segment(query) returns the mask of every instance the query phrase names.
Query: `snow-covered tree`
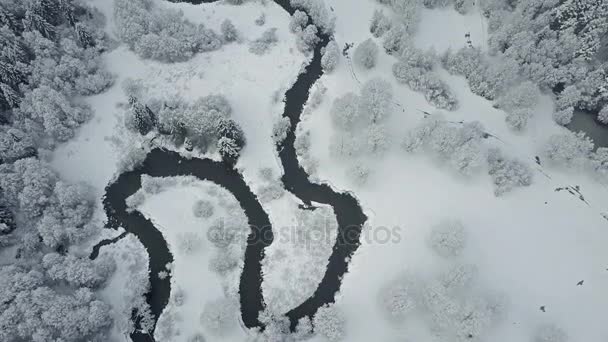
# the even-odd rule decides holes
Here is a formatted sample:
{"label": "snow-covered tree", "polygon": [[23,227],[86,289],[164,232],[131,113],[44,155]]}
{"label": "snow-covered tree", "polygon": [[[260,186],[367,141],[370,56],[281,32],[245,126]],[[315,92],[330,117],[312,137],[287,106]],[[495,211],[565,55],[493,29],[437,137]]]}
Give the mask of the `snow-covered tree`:
{"label": "snow-covered tree", "polygon": [[357,163],[351,167],[346,171],[346,175],[351,179],[352,179],[355,184],[362,186],[366,184],[368,180],[371,171],[369,167],[362,163]]}
{"label": "snow-covered tree", "polygon": [[74,134],[74,130],[89,119],[91,115],[91,110],[87,105],[74,103],[68,99],[65,95],[47,86],[42,86],[26,93],[18,110],[15,111],[15,119],[19,121],[25,121],[34,128],[41,137],[49,137],[58,141],[62,142],[72,138]]}
{"label": "snow-covered tree", "polygon": [[382,43],[385,52],[391,55],[395,55],[402,51],[402,47],[406,44],[410,37],[406,27],[403,23],[395,23],[391,27],[384,36]]}
{"label": "snow-covered tree", "polygon": [[321,335],[330,341],[339,341],[343,340],[346,334],[346,323],[344,313],[334,304],[328,304],[318,309],[314,316],[313,323],[315,332]]}
{"label": "snow-covered tree", "polygon": [[353,127],[358,121],[362,113],[359,109],[359,104],[361,100],[359,96],[351,92],[349,92],[335,99],[330,110],[332,121],[335,124],[339,127],[347,129]]}
{"label": "snow-covered tree", "polygon": [[334,70],[338,63],[340,59],[340,51],[336,41],[332,39],[322,50],[321,65],[325,73],[330,73]]}
{"label": "snow-covered tree", "polygon": [[235,41],[239,38],[239,34],[236,28],[232,22],[228,19],[227,19],[222,22],[220,29],[222,36],[223,40],[226,42],[231,42]]}
{"label": "snow-covered tree", "polygon": [[474,0],[455,0],[454,3],[454,8],[460,13],[464,15],[468,13],[472,8],[474,4]]}
{"label": "snow-covered tree", "polygon": [[390,19],[385,15],[383,11],[379,10],[375,10],[371,20],[370,27],[370,31],[374,37],[378,38],[382,36],[391,29],[392,23]]}
{"label": "snow-covered tree", "polygon": [[127,127],[143,135],[145,135],[154,129],[156,125],[157,119],[155,114],[151,111],[149,107],[139,102],[140,101],[132,96],[129,100],[130,108],[125,122]]}
{"label": "snow-covered tree", "polygon": [[552,135],[547,142],[544,149],[544,154],[553,164],[567,167],[568,168],[580,169],[587,165],[589,158],[594,147],[593,141],[582,132],[575,133],[569,131],[564,133]]}
{"label": "snow-covered tree", "polygon": [[238,305],[233,300],[226,298],[218,298],[220,299],[211,300],[204,304],[203,310],[200,319],[201,323],[205,329],[215,336],[223,336],[228,333],[237,326],[237,321]]}
{"label": "snow-covered tree", "polygon": [[217,147],[218,151],[222,157],[223,160],[229,162],[233,163],[237,160],[240,155],[241,148],[234,139],[226,137],[221,137],[217,143]]}
{"label": "snow-covered tree", "polygon": [[476,265],[470,264],[457,264],[452,266],[446,271],[441,274],[439,278],[439,281],[444,288],[449,292],[457,291],[465,288],[471,285],[476,278],[478,274],[478,269]]}
{"label": "snow-covered tree", "polygon": [[488,152],[488,161],[489,173],[493,180],[494,186],[494,192],[496,196],[500,196],[518,187],[523,187],[531,185],[533,175],[531,169],[523,163],[517,160],[509,159],[505,158],[500,150],[496,149],[490,149]]}
{"label": "snow-covered tree", "polygon": [[408,45],[402,51],[399,61],[392,66],[393,74],[398,82],[408,84],[413,90],[423,92],[427,101],[438,108],[452,110],[457,107],[457,100],[447,85],[432,71],[433,59],[432,55],[426,54],[412,46]]}
{"label": "snow-covered tree", "polygon": [[278,41],[278,38],[276,32],[277,28],[270,28],[262,33],[260,37],[256,39],[250,44],[249,51],[253,53],[258,55],[262,55],[269,51],[273,45],[274,46]]}
{"label": "snow-covered tree", "polygon": [[73,286],[78,287],[86,287],[93,288],[98,287],[103,284],[114,271],[115,267],[113,260],[106,258],[100,258],[94,261],[84,258],[79,258],[72,255],[61,255],[57,253],[50,253],[43,256],[42,263],[48,277],[55,281],[64,281]]}
{"label": "snow-covered tree", "polygon": [[313,50],[315,45],[319,40],[317,34],[317,30],[316,26],[312,25],[307,25],[303,30],[299,31],[296,35],[296,43],[299,50],[304,53],[308,53]]}
{"label": "snow-covered tree", "polygon": [[361,43],[357,46],[354,53],[353,58],[356,64],[361,67],[367,69],[373,68],[376,64],[379,52],[377,44],[370,38]]}
{"label": "snow-covered tree", "polygon": [[359,110],[361,114],[366,116],[370,123],[381,123],[392,111],[393,91],[390,83],[380,78],[373,78],[364,84],[361,92],[360,101],[352,103],[355,105],[359,104]]}
{"label": "snow-covered tree", "polygon": [[435,253],[442,257],[446,257],[447,258],[459,256],[464,250],[466,243],[467,234],[465,229],[461,222],[457,220],[445,220],[433,226],[432,227],[428,239],[429,245]]}
{"label": "snow-covered tree", "polygon": [[287,136],[288,133],[291,128],[291,122],[289,118],[285,117],[281,117],[273,126],[273,139],[276,144],[278,144],[284,141]]}
{"label": "snow-covered tree", "polygon": [[302,30],[307,26],[309,19],[308,15],[303,11],[299,10],[295,10],[295,11],[291,18],[289,26],[291,32],[293,33],[297,33],[297,32]]}
{"label": "snow-covered tree", "polygon": [[7,206],[0,202],[0,235],[4,235],[8,234],[13,231],[16,227],[16,223],[14,218],[14,214],[12,212]]}
{"label": "snow-covered tree", "polygon": [[405,26],[407,32],[412,33],[416,31],[420,17],[421,2],[418,0],[392,0],[391,5],[396,15],[399,19]]}
{"label": "snow-covered tree", "polygon": [[205,200],[198,200],[200,201],[196,201],[193,207],[193,213],[195,217],[204,218],[210,218],[214,213],[214,208],[213,204],[209,201]]}
{"label": "snow-covered tree", "polygon": [[391,320],[401,321],[405,319],[405,316],[413,311],[416,307],[416,295],[415,284],[410,275],[400,275],[400,276],[392,280],[382,287],[378,295],[379,305],[383,312]]}
{"label": "snow-covered tree", "polygon": [[306,11],[310,17],[313,23],[323,32],[327,34],[331,34],[333,32],[335,24],[335,18],[330,12],[326,5],[325,1],[321,0],[290,0],[291,5],[295,8],[302,9]]}
{"label": "snow-covered tree", "polygon": [[0,126],[0,163],[11,163],[19,159],[33,157],[36,155],[36,145],[33,137],[18,129],[5,126]]}

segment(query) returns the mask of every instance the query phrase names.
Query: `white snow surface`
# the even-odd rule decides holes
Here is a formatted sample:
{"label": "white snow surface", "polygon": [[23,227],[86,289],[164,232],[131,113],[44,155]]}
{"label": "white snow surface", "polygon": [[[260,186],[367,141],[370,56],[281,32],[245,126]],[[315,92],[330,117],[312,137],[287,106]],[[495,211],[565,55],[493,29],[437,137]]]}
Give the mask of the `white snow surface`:
{"label": "white snow surface", "polygon": [[[311,132],[312,154],[319,162],[316,177],[326,180],[339,189],[352,190],[370,218],[371,238],[364,238],[361,246],[351,261],[349,273],[345,276],[337,303],[347,314],[347,341],[390,341],[404,338],[431,342],[428,329],[415,317],[397,327],[383,319],[376,300],[378,292],[387,281],[405,270],[427,278],[447,264],[428,249],[426,241],[431,226],[444,218],[459,218],[468,230],[469,240],[464,255],[447,263],[467,262],[479,266],[481,286],[506,293],[510,304],[507,317],[483,339],[497,341],[529,340],[538,324],[552,322],[564,329],[572,341],[601,340],[608,336],[608,329],[603,321],[603,313],[608,301],[607,250],[604,243],[608,237],[608,222],[599,215],[608,200],[608,189],[585,174],[544,168],[550,179],[535,171],[534,184],[498,198],[494,196],[490,177],[482,173],[469,178],[456,175],[424,155],[406,153],[399,146],[404,134],[424,118],[418,110],[434,112],[423,96],[396,82],[390,70],[395,59],[381,52],[376,68],[367,71],[354,67],[357,78],[363,83],[373,77],[381,77],[392,83],[396,101],[406,109],[395,106],[392,116],[386,124],[393,146],[386,155],[369,161],[372,171],[368,183],[362,187],[352,184],[346,176],[348,163],[334,160],[329,154],[328,146],[333,132],[329,111],[333,99],[349,91],[359,92],[360,85],[354,78],[347,60],[342,58],[337,69],[320,80],[328,90],[322,105],[304,118],[299,129]],[[459,109],[445,114],[448,120],[480,121],[488,131],[502,139],[504,143],[494,141],[496,145],[534,167],[534,159],[549,135],[565,130],[551,120],[552,104],[549,97],[544,98],[524,134],[512,133],[504,123],[505,113],[492,107],[492,103],[471,93],[464,78],[451,75],[440,69],[439,74],[455,93],[460,103]],[[475,13],[463,17],[452,9],[422,11],[422,22],[414,40],[419,48],[434,48],[437,52],[466,45],[464,34],[470,30],[474,43],[483,25]],[[333,0],[332,4],[337,18],[335,37],[339,46],[352,42],[359,43],[372,36],[366,28],[374,9],[382,6],[373,1]],[[373,236],[380,227],[398,228],[398,242],[379,243]],[[570,185],[579,185],[591,206],[563,192],[554,192],[555,187]],[[539,306],[546,306],[546,313],[539,310]],[[575,285],[584,278],[584,286]]]}

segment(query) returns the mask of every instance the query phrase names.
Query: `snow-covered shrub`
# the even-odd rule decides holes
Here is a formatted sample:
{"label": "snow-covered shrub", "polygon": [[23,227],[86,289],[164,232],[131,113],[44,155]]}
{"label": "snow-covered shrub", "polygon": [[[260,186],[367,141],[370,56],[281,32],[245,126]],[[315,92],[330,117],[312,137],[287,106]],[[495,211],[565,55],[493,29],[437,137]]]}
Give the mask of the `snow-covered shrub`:
{"label": "snow-covered shrub", "polygon": [[467,234],[465,229],[461,222],[457,220],[445,220],[433,226],[429,235],[428,242],[433,251],[440,256],[447,258],[459,256],[463,251],[465,247]]}
{"label": "snow-covered shrub", "polygon": [[420,15],[421,3],[419,0],[392,0],[391,5],[396,15],[399,19],[405,26],[408,33],[414,33],[416,30],[420,19]]}
{"label": "snow-covered shrub", "polygon": [[103,258],[93,261],[86,258],[81,258],[71,255],[61,255],[57,253],[48,253],[42,259],[42,264],[48,277],[55,281],[64,281],[73,286],[80,287],[85,286],[91,288],[95,288],[101,286],[115,270],[115,265],[112,259],[107,258]]}
{"label": "snow-covered shrub", "polygon": [[308,53],[313,50],[315,45],[319,40],[317,34],[317,30],[316,26],[312,25],[308,25],[304,30],[299,31],[296,35],[296,44],[299,50],[304,53]]}
{"label": "snow-covered shrub", "polygon": [[392,55],[399,54],[402,50],[403,46],[407,44],[407,42],[410,38],[405,25],[402,23],[396,23],[388,30],[384,36],[382,43],[383,47],[387,54]]}
{"label": "snow-covered shrub", "polygon": [[276,32],[277,28],[270,28],[262,33],[261,37],[260,37],[255,40],[250,44],[249,51],[253,53],[258,55],[262,55],[268,52],[271,48],[273,46],[278,42],[278,38]]}
{"label": "snow-covered shrub", "polygon": [[488,159],[489,175],[492,177],[494,185],[494,192],[496,196],[500,196],[518,187],[523,187],[531,185],[533,175],[531,169],[525,164],[519,161],[505,158],[500,150],[496,149],[492,149],[488,151]]}
{"label": "snow-covered shrub", "polygon": [[354,52],[353,59],[357,65],[366,69],[372,69],[376,64],[379,52],[377,44],[370,38],[361,43],[357,46]]}
{"label": "snow-covered shrub", "polygon": [[404,49],[398,62],[393,65],[393,74],[398,82],[407,84],[412,90],[423,92],[428,102],[438,108],[452,110],[456,108],[458,103],[456,98],[449,88],[432,70],[433,60],[433,56],[426,54],[412,46],[407,45]]}
{"label": "snow-covered shrub", "polygon": [[225,19],[221,24],[220,30],[222,35],[223,40],[226,42],[231,42],[235,41],[239,38],[239,34],[236,28],[232,22],[228,19]]}
{"label": "snow-covered shrub", "polygon": [[159,8],[150,0],[117,0],[114,5],[114,15],[118,36],[123,41],[140,56],[166,62],[175,62],[188,60],[197,52],[215,50],[221,46],[221,41],[215,33],[201,25],[197,26],[183,18],[183,12],[166,8]]}
{"label": "snow-covered shrub", "polygon": [[370,154],[375,155],[381,155],[388,150],[390,139],[385,127],[384,124],[372,124],[368,127],[366,136],[367,150]]}
{"label": "snow-covered shrub", "polygon": [[507,92],[498,98],[494,105],[507,112],[506,121],[511,128],[518,130],[524,129],[527,125],[528,120],[532,117],[534,110],[540,99],[540,91],[536,85],[529,81],[525,81],[507,90]]}
{"label": "snow-covered shrub", "polygon": [[129,129],[133,131],[137,132],[142,135],[145,135],[153,130],[157,124],[157,120],[156,116],[149,107],[141,103],[136,98],[130,97],[129,102],[130,105],[125,117],[125,126]]}
{"label": "snow-covered shrub", "polygon": [[209,269],[214,272],[222,276],[224,276],[229,272],[237,268],[239,264],[239,256],[235,253],[233,249],[230,248],[226,249],[222,249],[217,251],[209,261]]}
{"label": "snow-covered shrub", "polygon": [[374,37],[378,38],[385,34],[385,33],[391,29],[392,23],[390,19],[385,15],[383,11],[379,10],[375,10],[371,20],[370,27],[370,31]]}
{"label": "snow-covered shrub", "polygon": [[12,128],[6,125],[0,125],[0,163],[11,163],[19,159],[34,157],[36,154],[36,147],[33,137],[27,134],[20,129]]}
{"label": "snow-covered shrub", "polygon": [[601,123],[608,124],[608,105],[606,105],[599,111],[598,115],[598,119]]}
{"label": "snow-covered shrub", "polygon": [[273,126],[273,139],[276,145],[284,141],[291,127],[291,122],[289,118],[287,117],[281,117]]}
{"label": "snow-covered shrub", "polygon": [[372,78],[364,84],[361,92],[360,101],[354,102],[353,105],[359,105],[359,112],[363,115],[367,115],[367,119],[372,123],[382,123],[390,113],[393,99],[393,92],[391,84],[386,80],[379,78]]}
{"label": "snow-covered shrub", "polygon": [[340,59],[340,51],[336,41],[332,39],[322,50],[321,66],[322,66],[324,72],[330,73],[334,70],[338,63]]}
{"label": "snow-covered shrub", "polygon": [[564,330],[553,324],[543,324],[537,328],[535,333],[533,337],[535,342],[565,342],[569,341],[568,336]]}
{"label": "snow-covered shrub", "polygon": [[599,176],[602,181],[608,181],[608,148],[604,147],[599,147],[591,156],[591,165],[595,173]]}
{"label": "snow-covered shrub", "polygon": [[468,13],[472,8],[474,4],[474,0],[455,0],[454,3],[454,7],[459,13],[464,15]]}
{"label": "snow-covered shrub", "polygon": [[25,94],[18,109],[14,111],[14,120],[22,122],[28,125],[30,130],[32,130],[42,137],[47,137],[54,141],[63,142],[73,137],[76,129],[90,118],[92,114],[90,107],[84,104],[76,103],[67,98],[64,94],[47,86],[41,86]]}
{"label": "snow-covered shrub", "polygon": [[417,127],[407,133],[403,141],[402,146],[406,152],[414,152],[424,148],[429,150],[442,161],[446,161],[453,169],[464,175],[470,175],[480,168],[483,162],[485,152],[482,146],[481,141],[484,135],[483,128],[480,123],[476,122],[466,123],[461,126],[455,126],[444,120],[441,116],[433,115],[433,118],[429,118]]}
{"label": "snow-covered shrub", "polygon": [[339,127],[345,129],[352,128],[358,121],[362,113],[359,109],[360,97],[352,92],[349,92],[335,99],[330,110],[330,113],[333,123]]}
{"label": "snow-covered shrub", "polygon": [[307,12],[310,17],[313,23],[323,32],[330,35],[333,31],[335,26],[335,17],[331,15],[330,11],[326,6],[325,1],[321,0],[290,0],[291,5],[295,8],[303,9]]}
{"label": "snow-covered shrub", "polygon": [[457,264],[452,266],[445,272],[440,275],[439,280],[441,284],[448,292],[452,292],[460,290],[465,288],[471,285],[476,278],[478,273],[478,267],[472,264]]}
{"label": "snow-covered shrub", "polygon": [[177,246],[178,252],[184,255],[189,255],[193,254],[199,250],[202,246],[203,241],[201,237],[198,233],[192,232],[182,233],[178,234],[177,239],[178,239]]}
{"label": "snow-covered shrub", "polygon": [[265,13],[261,13],[260,16],[257,17],[255,21],[255,24],[258,26],[263,26],[266,22],[266,18]]}
{"label": "snow-covered shrub", "polygon": [[563,91],[558,95],[556,103],[556,109],[553,115],[554,121],[561,125],[566,125],[570,123],[573,116],[574,110],[578,103],[582,94],[575,85],[571,85],[566,87],[565,87]]}
{"label": "snow-covered shrub", "polygon": [[343,340],[346,334],[346,323],[344,313],[334,304],[328,304],[318,309],[314,316],[313,323],[315,332],[321,335],[330,341],[339,341]]}
{"label": "snow-covered shrub", "polygon": [[385,315],[391,320],[398,321],[404,320],[406,315],[413,311],[416,307],[415,292],[414,282],[409,275],[402,275],[387,283],[386,285],[381,288],[378,297],[380,307]]}
{"label": "snow-covered shrub", "polygon": [[213,204],[209,201],[205,200],[197,200],[193,206],[193,213],[195,217],[202,218],[210,218],[214,213],[214,208]]}
{"label": "snow-covered shrub", "polygon": [[202,326],[215,336],[223,336],[237,326],[237,322],[238,304],[232,300],[227,298],[219,298],[205,303],[200,319]]}
{"label": "snow-covered shrub", "polygon": [[307,14],[303,11],[299,10],[295,10],[295,11],[290,20],[289,28],[292,33],[296,33],[299,31],[303,30],[307,25],[309,18]]}
{"label": "snow-covered shrub", "polygon": [[568,168],[580,169],[587,165],[589,158],[594,147],[593,141],[582,132],[575,133],[569,131],[564,133],[552,135],[546,144],[544,150],[544,155],[554,164],[560,166],[564,166]]}
{"label": "snow-covered shrub", "polygon": [[368,180],[371,171],[370,168],[362,163],[357,163],[351,167],[346,171],[346,175],[357,185],[362,186],[366,184]]}
{"label": "snow-covered shrub", "polygon": [[[187,341],[190,342],[205,342],[207,341],[202,333],[198,332],[190,336]],[[241,1],[243,0],[226,0],[229,2]]]}

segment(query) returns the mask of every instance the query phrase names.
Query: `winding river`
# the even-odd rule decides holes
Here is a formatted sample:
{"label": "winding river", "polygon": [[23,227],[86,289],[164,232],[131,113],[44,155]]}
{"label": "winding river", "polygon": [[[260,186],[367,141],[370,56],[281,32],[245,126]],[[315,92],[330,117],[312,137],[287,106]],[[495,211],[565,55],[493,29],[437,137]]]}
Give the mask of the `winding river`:
{"label": "winding river", "polygon": [[[264,327],[258,318],[259,312],[265,308],[262,290],[261,263],[264,257],[264,249],[272,243],[273,237],[269,218],[241,174],[228,164],[207,159],[189,159],[181,157],[177,152],[154,148],[147,156],[144,162],[134,170],[122,174],[105,189],[104,208],[108,217],[107,227],[116,229],[123,226],[128,233],[135,234],[147,250],[150,258],[150,290],[146,297],[156,321],[169,301],[170,292],[170,277],[161,279],[157,276],[173,258],[161,233],[154,226],[152,222],[136,211],[127,212],[126,199],[141,188],[141,175],[161,177],[190,175],[213,182],[225,188],[234,195],[246,213],[251,230],[245,253],[244,267],[241,275],[239,289],[242,320],[247,328]],[[319,42],[315,47],[312,61],[298,77],[293,86],[286,92],[283,116],[289,118],[292,124],[285,140],[276,147],[284,170],[282,178],[285,188],[309,206],[313,202],[331,205],[336,215],[339,228],[337,239],[324,276],[313,295],[297,307],[286,313],[293,330],[299,319],[306,316],[312,317],[320,306],[333,302],[341,284],[341,279],[348,270],[348,261],[358,247],[362,227],[367,219],[354,196],[348,193],[337,192],[327,185],[310,182],[308,175],[299,164],[294,146],[296,128],[311,87],[322,76],[321,51],[331,39],[327,34],[319,33]],[[119,240],[124,234],[114,239],[101,241],[94,249],[91,258],[97,257],[100,248]],[[133,341],[150,341],[152,336],[135,331],[131,336]],[[277,4],[291,14],[295,11],[288,0],[276,0]],[[213,2],[208,0],[194,0],[190,3]]]}

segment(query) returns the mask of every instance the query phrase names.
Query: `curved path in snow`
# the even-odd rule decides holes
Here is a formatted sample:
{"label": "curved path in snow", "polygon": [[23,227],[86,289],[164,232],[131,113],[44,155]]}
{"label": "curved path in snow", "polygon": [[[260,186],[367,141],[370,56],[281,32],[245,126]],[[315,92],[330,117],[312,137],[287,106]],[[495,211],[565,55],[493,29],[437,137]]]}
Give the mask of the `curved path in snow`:
{"label": "curved path in snow", "polygon": [[[162,235],[147,218],[137,211],[128,212],[125,200],[141,188],[141,175],[145,174],[155,177],[190,175],[219,184],[232,193],[246,212],[251,229],[245,254],[245,261],[239,288],[242,318],[247,328],[264,327],[258,318],[259,312],[265,308],[262,291],[261,263],[264,257],[264,249],[272,243],[273,236],[269,218],[241,175],[231,165],[207,159],[185,159],[175,152],[160,149],[156,149],[148,154],[144,163],[133,171],[123,173],[105,189],[104,208],[108,217],[108,227],[114,228],[123,227],[130,233],[135,234],[148,251],[150,259],[151,290],[146,297],[156,321],[168,302],[170,293],[170,278],[158,279],[158,272],[165,270],[165,265],[174,260]],[[283,116],[289,118],[292,124],[285,140],[276,147],[284,169],[282,180],[286,189],[308,205],[314,202],[332,205],[339,226],[337,239],[324,276],[313,295],[297,307],[286,313],[293,329],[301,317],[313,317],[319,307],[335,301],[335,295],[339,291],[342,277],[348,270],[348,261],[358,247],[362,227],[367,219],[356,199],[351,194],[336,192],[326,184],[312,183],[304,170],[299,164],[294,146],[296,128],[311,87],[322,76],[321,51],[331,39],[327,34],[319,33],[320,42],[315,46],[313,60],[298,77],[296,82],[286,93],[286,101]],[[150,341],[151,335],[135,332],[131,335],[132,341]],[[287,0],[277,0],[276,2],[291,15],[295,10]],[[96,258],[101,246],[116,242],[117,238],[112,240],[104,240],[94,248],[91,258]],[[195,0],[191,3],[214,2]]]}

